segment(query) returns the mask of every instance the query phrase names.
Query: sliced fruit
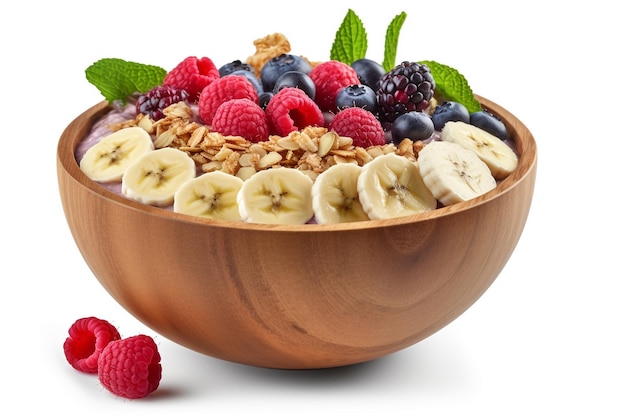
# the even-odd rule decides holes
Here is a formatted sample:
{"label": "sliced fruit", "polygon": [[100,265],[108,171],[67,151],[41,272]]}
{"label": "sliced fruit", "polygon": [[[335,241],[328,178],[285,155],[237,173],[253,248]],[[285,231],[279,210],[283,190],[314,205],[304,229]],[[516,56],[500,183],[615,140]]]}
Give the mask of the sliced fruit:
{"label": "sliced fruit", "polygon": [[483,194],[496,186],[496,182],[487,165],[478,157],[476,153],[452,142],[434,141],[425,146],[419,153],[418,162],[419,171],[424,182],[434,197],[445,206],[469,200]]}
{"label": "sliced fruit", "polygon": [[241,218],[248,222],[270,224],[303,224],[307,222],[313,217],[312,198],[312,179],[302,172],[296,169],[280,167],[257,172],[252,177],[245,181],[237,196],[237,200]]}
{"label": "sliced fruit", "polygon": [[137,159],[141,156],[153,150],[154,146],[150,135],[143,129],[139,127],[128,127],[114,132],[103,138],[96,144],[89,148],[80,161],[80,168],[90,179],[100,182],[112,182],[121,180],[125,170]]}
{"label": "sliced fruit", "polygon": [[455,143],[463,147],[476,153],[479,158],[488,166],[494,178],[498,180],[502,179],[509,175],[517,166],[518,162],[518,157],[512,149],[507,144],[497,137],[482,129],[465,122],[455,121],[446,123],[441,132],[441,140],[443,141]]}
{"label": "sliced fruit", "polygon": [[321,224],[329,224],[369,220],[369,216],[365,212],[359,200],[357,185],[358,178],[362,171],[362,167],[356,164],[346,163],[342,163],[332,166],[318,176],[315,180],[312,190],[312,201],[313,209],[316,221]]}
{"label": "sliced fruit", "polygon": [[435,209],[437,205],[437,201],[422,180],[417,164],[401,156],[392,153],[378,157],[363,166],[363,170],[358,178],[357,185],[359,198],[364,210],[370,219],[380,219],[400,217],[428,211]]}
{"label": "sliced fruit", "polygon": [[222,220],[237,221],[241,221],[242,219],[239,213],[237,201],[237,195],[242,186],[244,181],[238,177],[226,173],[221,171],[215,171],[203,174],[184,183],[175,193],[174,198],[173,210],[176,212],[196,216]]}
{"label": "sliced fruit", "polygon": [[132,163],[125,172],[122,178],[122,193],[129,198],[148,205],[165,206],[173,203],[175,193],[182,184],[195,177],[196,173],[195,163],[186,153],[174,148],[162,148],[145,154]]}

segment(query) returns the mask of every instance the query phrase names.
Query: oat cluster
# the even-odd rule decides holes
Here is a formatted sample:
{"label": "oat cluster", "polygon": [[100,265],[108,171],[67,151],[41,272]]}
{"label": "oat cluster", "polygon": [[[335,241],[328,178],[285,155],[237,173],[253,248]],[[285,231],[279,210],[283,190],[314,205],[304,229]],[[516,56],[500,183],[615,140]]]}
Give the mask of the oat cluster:
{"label": "oat cluster", "polygon": [[331,166],[342,163],[353,163],[362,166],[377,157],[385,154],[394,153],[415,161],[420,150],[425,146],[423,142],[416,142],[406,139],[397,145],[389,144],[365,148],[353,145],[351,137],[342,136],[324,127],[309,126],[299,131],[294,131],[286,136],[270,135],[266,141],[251,142],[239,136],[226,136],[211,130],[209,126],[197,121],[192,108],[184,102],[178,102],[165,109],[163,118],[155,122],[148,116],[139,113],[134,119],[111,126],[112,131],[127,127],[139,126],[153,136],[155,148],[173,147],[186,152],[195,162],[202,172],[222,171],[239,177],[245,180],[258,171],[272,168],[285,167],[298,169],[314,179]]}

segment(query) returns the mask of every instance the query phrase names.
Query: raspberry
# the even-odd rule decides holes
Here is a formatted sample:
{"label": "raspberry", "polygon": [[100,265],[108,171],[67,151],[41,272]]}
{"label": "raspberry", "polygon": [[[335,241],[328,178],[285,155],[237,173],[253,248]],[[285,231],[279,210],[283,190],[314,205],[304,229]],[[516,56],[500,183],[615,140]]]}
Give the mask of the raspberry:
{"label": "raspberry", "polygon": [[119,340],[120,335],[117,329],[107,321],[99,319],[95,317],[87,317],[76,320],[69,329],[69,336],[65,341],[63,347],[66,359],[72,367],[80,371],[88,373],[96,373],[98,369],[98,359],[105,347],[112,341]]}
{"label": "raspberry", "polygon": [[136,399],[144,397],[156,390],[159,385],[162,374],[161,358],[154,340],[149,336],[140,334],[132,337],[111,342],[102,352],[98,361],[98,378],[102,385],[113,394],[130,399]]}
{"label": "raspberry", "polygon": [[329,125],[329,130],[333,130],[341,136],[352,137],[354,146],[364,147],[384,145],[386,142],[385,133],[379,121],[371,112],[359,107],[350,107],[342,110],[337,113]]}
{"label": "raspberry", "polygon": [[200,117],[205,124],[211,125],[217,108],[223,103],[232,99],[248,98],[258,105],[258,94],[255,88],[246,77],[239,75],[228,75],[217,79],[200,92],[198,103],[198,112]]}
{"label": "raspberry", "polygon": [[274,94],[267,104],[266,113],[269,125],[270,133],[285,136],[291,132],[302,129],[308,126],[324,126],[324,117],[320,109],[314,101],[301,89],[294,87],[287,87]]}
{"label": "raspberry", "polygon": [[164,117],[163,110],[173,104],[182,101],[186,101],[189,95],[188,95],[187,91],[170,86],[157,86],[152,89],[138,98],[136,104],[136,110],[138,114],[141,113],[150,116],[152,120],[157,121]]}
{"label": "raspberry", "polygon": [[186,90],[189,95],[189,99],[192,103],[196,103],[202,89],[219,77],[219,71],[211,59],[204,57],[200,58],[193,56],[189,56],[179,63],[176,67],[166,74],[163,85],[169,85],[177,88]]}
{"label": "raspberry", "polygon": [[213,118],[213,129],[225,136],[241,136],[252,142],[266,141],[269,136],[269,129],[265,113],[261,107],[256,103],[246,98],[241,99],[231,99],[221,104],[217,109]]}
{"label": "raspberry", "polygon": [[309,76],[312,80],[315,86],[315,101],[322,111],[337,111],[335,103],[336,97],[339,91],[347,86],[360,84],[356,71],[350,66],[344,63],[334,60],[321,62],[310,71]]}
{"label": "raspberry", "polygon": [[414,62],[404,61],[384,75],[380,80],[379,87],[376,92],[379,106],[379,115],[384,122],[392,122],[400,115],[412,111],[421,111],[427,107],[434,94],[435,82],[429,68],[425,65]]}

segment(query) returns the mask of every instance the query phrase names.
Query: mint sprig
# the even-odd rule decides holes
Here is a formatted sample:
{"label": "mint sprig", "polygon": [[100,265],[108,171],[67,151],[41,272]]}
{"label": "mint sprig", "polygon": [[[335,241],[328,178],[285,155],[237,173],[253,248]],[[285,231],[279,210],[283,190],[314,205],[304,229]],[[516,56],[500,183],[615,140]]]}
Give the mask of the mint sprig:
{"label": "mint sprig", "polygon": [[396,16],[389,25],[386,32],[384,55],[384,59],[382,65],[385,71],[389,71],[395,67],[397,48],[400,31],[407,15],[405,12],[402,12]]}
{"label": "mint sprig", "polygon": [[435,93],[437,97],[440,101],[455,101],[464,105],[470,113],[481,110],[481,105],[474,96],[473,92],[466,79],[459,71],[449,66],[433,61],[420,61],[421,64],[427,65],[430,69],[436,84]]}
{"label": "mint sprig", "polygon": [[161,85],[166,75],[166,70],[157,66],[127,61],[117,58],[103,58],[94,63],[85,70],[87,80],[97,88],[109,103],[120,100],[125,104],[128,97],[135,93],[145,93],[157,85]]}
{"label": "mint sprig", "polygon": [[339,61],[349,65],[356,60],[364,58],[367,51],[367,33],[361,20],[352,9],[349,9],[335,35],[335,39],[331,48],[330,59]]}

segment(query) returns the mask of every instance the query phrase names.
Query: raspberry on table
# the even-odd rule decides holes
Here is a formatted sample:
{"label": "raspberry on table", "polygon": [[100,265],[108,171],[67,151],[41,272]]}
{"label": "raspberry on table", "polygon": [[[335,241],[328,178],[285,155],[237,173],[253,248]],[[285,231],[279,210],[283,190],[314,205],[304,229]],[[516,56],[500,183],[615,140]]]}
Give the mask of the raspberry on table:
{"label": "raspberry on table", "polygon": [[66,339],[63,346],[65,356],[70,365],[77,370],[88,373],[97,373],[98,369],[98,359],[105,347],[111,342],[120,339],[120,335],[117,329],[111,324],[105,320],[94,317],[85,317],[74,322],[69,329],[69,335]]}
{"label": "raspberry on table", "polygon": [[350,66],[342,62],[334,60],[325,61],[313,67],[309,74],[315,86],[315,101],[322,111],[336,111],[336,106],[335,102],[338,92],[345,87],[352,85],[360,84],[356,71]]}
{"label": "raspberry on table", "polygon": [[202,90],[199,97],[198,104],[198,113],[203,122],[208,125],[212,125],[214,115],[220,105],[228,100],[245,98],[250,100],[258,105],[259,101],[257,91],[250,81],[246,77],[239,75],[227,75],[217,79]]}
{"label": "raspberry on table", "polygon": [[183,89],[189,94],[189,99],[192,103],[196,103],[203,88],[210,84],[220,76],[218,69],[210,58],[206,57],[199,58],[194,56],[189,56],[179,63],[176,67],[166,74],[163,84]]}
{"label": "raspberry on table", "polygon": [[301,89],[294,87],[288,87],[282,89],[271,97],[265,110],[269,124],[270,134],[285,136],[291,132],[302,129],[308,126],[324,126],[324,117],[322,112],[316,103]]}
{"label": "raspberry on table", "polygon": [[150,336],[140,334],[140,335],[114,341],[108,344],[102,352],[98,361],[98,378],[102,385],[113,394],[130,399],[144,398],[158,388],[162,375],[162,367],[160,363],[161,358],[156,344]]}
{"label": "raspberry on table", "polygon": [[264,110],[258,104],[247,98],[240,99],[231,99],[221,104],[217,109],[214,116],[212,125],[213,129],[225,136],[240,136],[252,142],[266,141],[269,136],[269,128]]}
{"label": "raspberry on table", "polygon": [[379,121],[371,112],[359,107],[348,107],[338,112],[329,125],[329,130],[333,130],[341,136],[351,137],[353,141],[353,145],[366,148],[370,146],[380,146],[386,143],[385,133]]}

